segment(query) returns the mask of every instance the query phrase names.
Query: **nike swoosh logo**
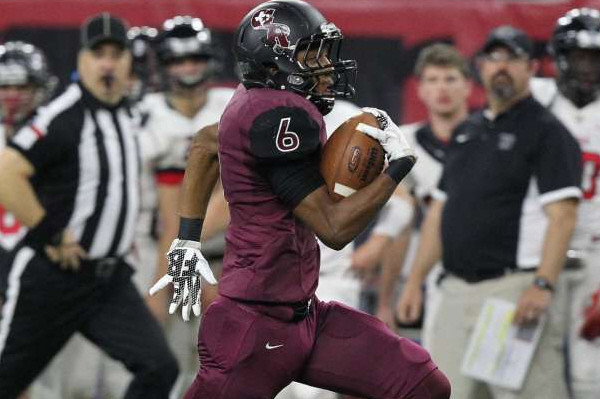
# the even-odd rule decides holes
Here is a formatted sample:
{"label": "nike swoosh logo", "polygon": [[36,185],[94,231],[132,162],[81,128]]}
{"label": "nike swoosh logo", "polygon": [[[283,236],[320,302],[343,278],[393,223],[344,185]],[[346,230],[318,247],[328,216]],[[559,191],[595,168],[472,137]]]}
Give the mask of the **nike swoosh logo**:
{"label": "nike swoosh logo", "polygon": [[283,344],[277,345],[270,345],[270,343],[267,343],[265,346],[266,349],[269,350],[275,349],[283,346]]}

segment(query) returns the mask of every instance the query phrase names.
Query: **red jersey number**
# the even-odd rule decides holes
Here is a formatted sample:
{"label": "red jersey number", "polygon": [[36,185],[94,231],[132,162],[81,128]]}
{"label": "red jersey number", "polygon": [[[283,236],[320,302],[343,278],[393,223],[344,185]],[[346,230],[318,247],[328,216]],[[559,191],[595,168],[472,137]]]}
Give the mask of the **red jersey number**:
{"label": "red jersey number", "polygon": [[583,165],[582,187],[584,194],[584,198],[587,200],[592,199],[596,195],[597,187],[597,181],[600,170],[600,154],[584,152],[582,155]]}

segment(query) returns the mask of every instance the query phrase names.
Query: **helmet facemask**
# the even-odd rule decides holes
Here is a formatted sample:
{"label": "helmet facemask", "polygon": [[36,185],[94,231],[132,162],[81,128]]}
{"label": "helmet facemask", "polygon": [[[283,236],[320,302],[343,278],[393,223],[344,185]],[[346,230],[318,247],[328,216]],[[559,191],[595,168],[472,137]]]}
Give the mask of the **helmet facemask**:
{"label": "helmet facemask", "polygon": [[578,107],[582,107],[597,99],[600,87],[600,11],[589,8],[580,8],[571,10],[558,19],[548,46],[549,52],[554,58],[558,74],[557,83],[560,92]]}
{"label": "helmet facemask", "polygon": [[[211,32],[205,27],[200,19],[187,16],[178,16],[164,22],[164,31],[159,35],[157,47],[157,56],[160,63],[162,76],[165,90],[172,91],[188,91],[198,88],[211,79],[219,71],[220,67],[216,52],[212,42]],[[169,67],[177,63],[185,62],[187,60],[194,60],[206,63],[201,68],[198,64],[198,71],[179,73],[168,72]]]}
{"label": "helmet facemask", "polygon": [[29,116],[42,101],[43,95],[40,88],[32,85],[24,85],[22,86],[0,86],[0,119],[3,124],[16,128],[28,118]]}
{"label": "helmet facemask", "polygon": [[[355,91],[354,87],[357,67],[355,60],[340,60],[340,48],[343,37],[341,32],[333,23],[327,22],[321,14],[306,3],[291,3],[275,1],[264,8],[256,9],[250,12],[237,30],[234,50],[243,84],[248,88],[258,87],[289,91],[299,94],[311,101],[325,115],[332,109],[335,98],[353,98]],[[329,81],[326,90],[323,85],[325,80]]]}
{"label": "helmet facemask", "polygon": [[322,25],[322,32],[313,35],[308,38],[299,40],[293,49],[291,56],[293,70],[276,80],[286,79],[283,85],[290,90],[297,92],[305,97],[315,104],[324,115],[330,112],[333,107],[335,98],[344,98],[348,99],[354,97],[355,92],[354,85],[356,78],[356,62],[351,60],[340,60],[340,53],[343,36],[339,30],[332,23]]}
{"label": "helmet facemask", "polygon": [[49,76],[46,82],[42,82],[32,77],[25,66],[19,63],[13,62],[0,63],[0,119],[3,124],[16,128],[26,120],[38,106],[48,99],[57,83],[55,77]]}
{"label": "helmet facemask", "polygon": [[[211,57],[193,56],[184,56],[179,58],[174,58],[163,65],[165,82],[168,90],[176,91],[183,90],[191,90],[201,86],[210,80],[216,73],[217,69],[216,62]],[[195,70],[184,72],[176,72],[170,71],[171,67],[172,66],[178,63],[186,62],[188,60],[196,61]]]}
{"label": "helmet facemask", "polygon": [[576,105],[582,107],[596,100],[600,92],[600,49],[576,49],[565,51],[558,54],[555,59],[558,73],[557,82],[560,91]]}

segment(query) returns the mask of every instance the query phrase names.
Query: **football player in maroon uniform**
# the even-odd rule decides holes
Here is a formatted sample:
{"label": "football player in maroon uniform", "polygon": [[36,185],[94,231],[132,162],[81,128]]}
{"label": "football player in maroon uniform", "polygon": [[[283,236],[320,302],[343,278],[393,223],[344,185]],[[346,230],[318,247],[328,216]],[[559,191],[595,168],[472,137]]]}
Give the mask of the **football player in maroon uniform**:
{"label": "football player in maroon uniform", "polygon": [[[415,155],[385,112],[373,109],[364,109],[378,117],[380,129],[362,124],[358,128],[381,142],[390,166],[369,185],[338,203],[332,201],[319,171],[320,154],[325,138],[324,114],[331,110],[335,97],[353,96],[353,78],[357,63],[339,60],[340,30],[306,2],[277,0],[261,4],[243,18],[235,35],[234,49],[243,79],[219,122],[218,135],[207,128],[199,134],[192,146],[183,185],[179,239],[174,241],[168,254],[170,271],[151,288],[152,293],[172,282],[175,293],[169,310],[172,314],[183,303],[183,318],[188,318],[191,310],[200,315],[199,293],[202,279],[211,284],[217,283],[200,251],[199,238],[209,196],[219,172],[232,217],[226,235],[226,248],[218,296],[205,311],[199,333],[200,370],[185,398],[272,398],[292,380],[346,394],[374,398],[449,398],[449,382],[424,349],[407,339],[399,337],[375,318],[335,302],[323,303],[314,295],[318,280],[319,252],[315,234],[329,247],[341,248],[351,241],[367,224],[388,199],[415,162]],[[218,139],[218,153],[214,151],[216,135]]]}

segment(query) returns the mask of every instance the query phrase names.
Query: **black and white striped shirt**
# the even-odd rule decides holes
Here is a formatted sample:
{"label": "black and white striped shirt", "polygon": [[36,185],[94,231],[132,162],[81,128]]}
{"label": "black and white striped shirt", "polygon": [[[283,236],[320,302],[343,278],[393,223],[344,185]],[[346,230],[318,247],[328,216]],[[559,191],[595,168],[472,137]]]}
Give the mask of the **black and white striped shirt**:
{"label": "black and white striped shirt", "polygon": [[80,84],[71,84],[65,92],[47,105],[39,109],[36,115],[29,124],[17,132],[8,146],[17,150],[33,164],[35,171],[32,183],[38,197],[57,230],[69,228],[91,259],[125,255],[131,248],[139,206],[139,157],[137,141],[137,128],[139,121],[124,101],[113,106],[100,102]]}

